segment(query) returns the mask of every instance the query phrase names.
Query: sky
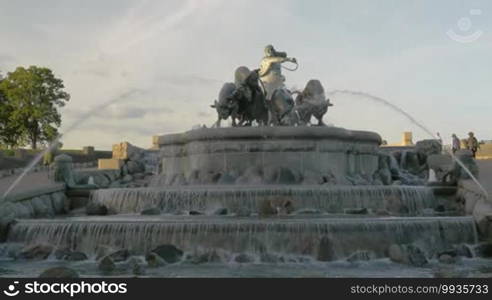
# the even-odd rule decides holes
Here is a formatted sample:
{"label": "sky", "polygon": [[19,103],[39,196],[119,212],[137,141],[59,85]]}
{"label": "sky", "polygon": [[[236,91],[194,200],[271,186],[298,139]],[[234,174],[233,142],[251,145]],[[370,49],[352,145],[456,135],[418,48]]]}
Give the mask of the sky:
{"label": "sky", "polygon": [[[112,144],[127,141],[145,148],[150,147],[153,135],[181,132],[202,124],[209,126],[215,122],[216,114],[210,107],[223,83],[233,81],[234,69],[243,65],[256,69],[263,55],[263,49],[268,43],[298,59],[300,66],[296,72],[284,71],[288,88],[303,88],[309,79],[319,79],[327,91],[344,90],[367,93],[384,99],[404,110],[432,132],[440,132],[446,143],[453,132],[464,138],[470,130],[480,139],[491,139],[492,87],[490,83],[492,72],[492,2],[469,0],[404,1],[384,0],[267,0],[165,0],[161,1],[105,0],[68,1],[64,0],[0,0],[0,73],[5,74],[19,66],[37,65],[50,68],[64,83],[72,98],[62,110],[62,127],[64,148],[76,148],[92,145],[99,149],[110,149]],[[403,131],[414,131],[415,140],[429,138],[425,132],[402,115],[366,97],[333,94],[329,97],[334,104],[325,117],[325,123],[350,129],[375,131],[390,143],[399,143]]]}

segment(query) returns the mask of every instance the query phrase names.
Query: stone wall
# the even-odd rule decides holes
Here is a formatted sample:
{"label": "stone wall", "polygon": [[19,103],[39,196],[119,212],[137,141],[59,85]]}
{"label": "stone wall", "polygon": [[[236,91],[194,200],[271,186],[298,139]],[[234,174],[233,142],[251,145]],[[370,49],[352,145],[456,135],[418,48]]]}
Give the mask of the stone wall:
{"label": "stone wall", "polygon": [[[0,168],[0,179],[11,176],[17,176],[23,173],[24,172],[24,168],[16,168],[12,169],[8,169],[2,170]],[[77,163],[73,163],[72,165],[73,169],[88,169],[93,168],[97,166],[97,161],[92,161],[94,162]],[[51,171],[51,167],[49,166],[45,166],[40,165],[33,167],[28,173],[44,172]]]}
{"label": "stone wall", "polygon": [[70,204],[68,199],[65,194],[65,185],[56,185],[54,186],[44,187],[34,190],[9,196],[6,198],[0,199],[0,242],[3,242],[6,238],[8,228],[12,222],[16,219],[47,218],[66,213],[70,210]]}

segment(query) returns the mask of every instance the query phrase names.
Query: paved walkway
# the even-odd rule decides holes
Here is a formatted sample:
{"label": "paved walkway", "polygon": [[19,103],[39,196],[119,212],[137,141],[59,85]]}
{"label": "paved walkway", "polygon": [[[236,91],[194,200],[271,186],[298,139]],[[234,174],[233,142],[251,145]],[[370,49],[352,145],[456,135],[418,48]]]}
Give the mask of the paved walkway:
{"label": "paved walkway", "polygon": [[[48,178],[48,171],[42,172],[30,173],[25,176],[14,189],[11,193],[14,194],[20,191],[26,191],[38,188],[42,186],[47,186],[56,185],[53,181]],[[4,178],[0,179],[0,199],[7,190],[14,182],[20,175],[11,176]]]}
{"label": "paved walkway", "polygon": [[483,186],[487,191],[492,198],[492,160],[478,160],[477,163],[479,167],[480,172],[479,176],[479,180]]}

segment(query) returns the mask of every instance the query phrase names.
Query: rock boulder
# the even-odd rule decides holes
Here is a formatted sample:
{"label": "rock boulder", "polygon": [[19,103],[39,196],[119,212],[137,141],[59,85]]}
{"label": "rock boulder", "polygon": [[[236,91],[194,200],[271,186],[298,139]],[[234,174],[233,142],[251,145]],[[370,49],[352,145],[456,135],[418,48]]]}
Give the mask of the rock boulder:
{"label": "rock boulder", "polygon": [[177,262],[181,260],[183,256],[183,251],[177,248],[176,246],[172,245],[162,245],[153,249],[151,252],[156,254],[162,258],[165,262],[172,264]]}

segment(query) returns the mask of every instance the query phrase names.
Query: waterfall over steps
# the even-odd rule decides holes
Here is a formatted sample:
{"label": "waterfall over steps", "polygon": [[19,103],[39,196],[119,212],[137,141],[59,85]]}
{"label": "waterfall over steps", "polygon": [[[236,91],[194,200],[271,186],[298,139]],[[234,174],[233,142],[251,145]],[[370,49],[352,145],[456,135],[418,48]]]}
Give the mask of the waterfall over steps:
{"label": "waterfall over steps", "polygon": [[477,242],[477,235],[473,219],[469,217],[438,217],[416,218],[401,217],[379,218],[355,217],[282,217],[262,219],[261,218],[160,216],[156,217],[130,216],[110,216],[44,220],[20,220],[9,233],[8,243],[49,243],[60,249],[69,249],[83,252],[94,256],[100,246],[109,246],[122,249],[127,249],[137,254],[144,254],[160,244],[172,244],[188,252],[203,250],[227,251],[233,253],[277,253],[289,255],[304,255],[316,259],[328,250],[333,260],[342,259],[359,250],[368,250],[380,257],[385,257],[391,244],[415,243],[425,250],[429,257],[456,244]]}
{"label": "waterfall over steps", "polygon": [[[213,254],[220,253],[220,262],[235,262],[241,255],[255,257],[250,261],[270,264],[272,260],[263,260],[264,256],[288,258],[300,263],[308,261],[334,261],[346,259],[356,254],[365,253],[369,260],[390,257],[390,248],[408,249],[410,243],[423,251],[426,259],[436,258],[442,252],[458,249],[465,244],[478,244],[476,225],[472,217],[463,216],[453,188],[399,185],[380,185],[383,181],[372,180],[374,174],[384,174],[386,157],[379,154],[380,137],[376,134],[321,127],[241,128],[197,130],[190,133],[159,137],[156,141],[161,150],[162,159],[158,176],[172,180],[158,187],[103,189],[92,192],[85,213],[105,216],[74,216],[62,218],[28,220],[18,219],[9,228],[6,244],[23,247],[33,245],[35,250],[48,244],[61,252],[81,252],[93,259],[101,259],[101,248],[144,256],[159,246],[175,247],[184,252],[183,262],[190,261],[185,257],[200,258],[202,253]],[[221,259],[227,256],[235,259]]]}
{"label": "waterfall over steps", "polygon": [[104,206],[115,213],[138,213],[149,207],[158,207],[165,213],[175,213],[181,211],[200,211],[205,212],[220,208],[225,208],[230,212],[234,213],[243,209],[257,212],[263,201],[277,199],[291,202],[294,209],[314,209],[328,213],[342,213],[347,209],[369,209],[373,211],[386,211],[394,215],[407,215],[414,216],[421,215],[425,208],[434,208],[439,204],[431,188],[414,186],[187,186],[185,187],[147,188],[139,189],[114,189],[93,191],[91,201]]}

